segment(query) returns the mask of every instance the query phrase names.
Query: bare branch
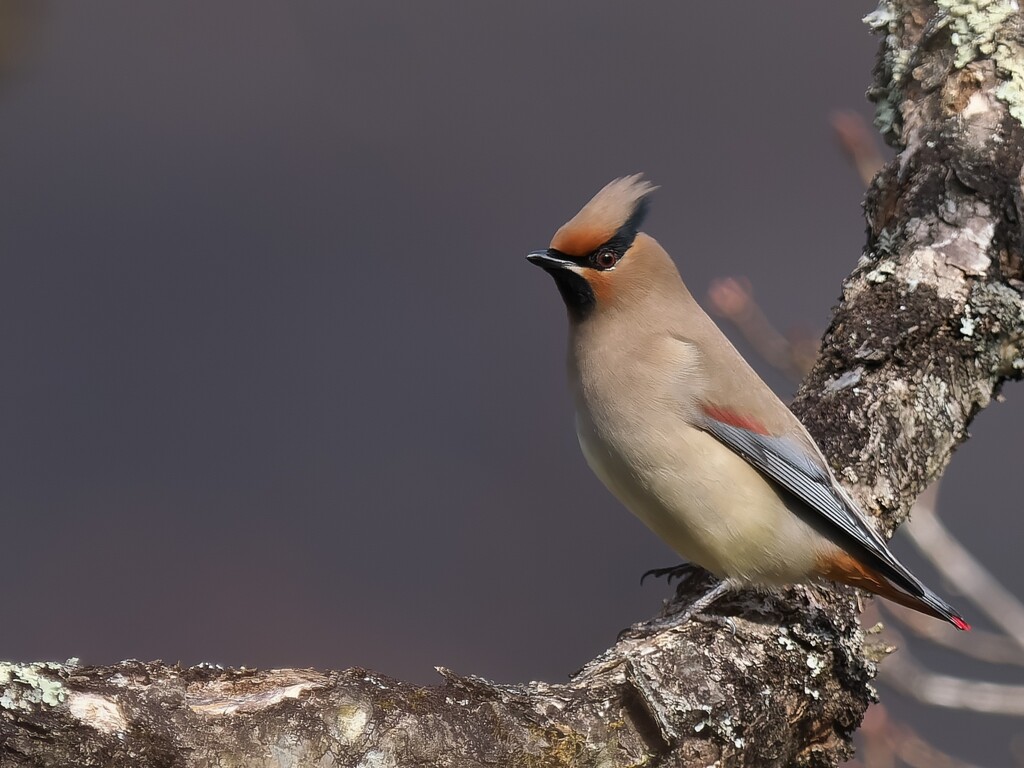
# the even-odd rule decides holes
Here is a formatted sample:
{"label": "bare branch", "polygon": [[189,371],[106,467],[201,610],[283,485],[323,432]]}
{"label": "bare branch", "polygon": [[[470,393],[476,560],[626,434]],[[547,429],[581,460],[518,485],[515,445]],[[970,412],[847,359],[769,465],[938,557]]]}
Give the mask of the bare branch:
{"label": "bare branch", "polygon": [[727,277],[714,280],[707,293],[712,310],[735,325],[755,351],[770,365],[794,381],[799,381],[810,370],[816,355],[816,343],[809,334],[791,338],[775,328],[753,296],[752,286],[746,278]]}
{"label": "bare branch", "polygon": [[978,768],[974,765],[962,761],[939,750],[921,738],[919,734],[906,724],[893,721],[884,705],[876,705],[869,710],[860,732],[863,742],[863,768],[894,768],[898,765],[905,765],[909,768]]}
{"label": "bare branch", "polygon": [[875,176],[884,167],[884,161],[877,143],[877,134],[867,126],[859,114],[851,111],[838,111],[831,116],[831,123],[840,145],[857,171],[865,187],[869,186]]}
{"label": "bare branch", "polygon": [[946,708],[1020,717],[1024,716],[1024,686],[997,684],[932,673],[924,669],[905,648],[889,657],[879,670],[879,679],[908,696],[926,704]]}
{"label": "bare branch", "polygon": [[940,624],[928,617],[898,605],[884,601],[876,601],[876,605],[881,607],[911,633],[917,637],[970,658],[993,664],[1024,666],[1024,656],[1016,642],[1002,634],[993,633],[974,627],[968,636],[951,634]]}
{"label": "bare branch", "polygon": [[1010,592],[968,551],[948,531],[935,513],[932,504],[925,504],[915,508],[915,516],[907,528],[909,537],[921,553],[980,610],[997,626],[1004,630],[1017,647],[1016,663],[1024,663],[1024,605]]}

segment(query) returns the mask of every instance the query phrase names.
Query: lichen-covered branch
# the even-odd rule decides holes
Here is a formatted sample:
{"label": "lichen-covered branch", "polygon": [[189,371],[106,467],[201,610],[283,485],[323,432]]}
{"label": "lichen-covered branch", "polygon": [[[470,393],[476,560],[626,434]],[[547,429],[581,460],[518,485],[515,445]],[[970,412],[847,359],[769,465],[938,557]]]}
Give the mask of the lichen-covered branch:
{"label": "lichen-covered branch", "polygon": [[[42,765],[165,766],[297,765],[348,766],[833,766],[849,754],[849,741],[872,695],[873,660],[888,651],[863,642],[851,594],[795,588],[778,595],[747,593],[715,604],[709,613],[683,624],[679,610],[703,585],[687,583],[661,617],[626,630],[615,645],[562,684],[498,685],[445,670],[437,687],[416,687],[360,670],[340,672],[223,670],[125,662],[109,669],[68,664],[0,665],[0,765],[13,767]],[[869,23],[885,35],[872,92],[879,105],[879,125],[900,155],[876,177],[867,198],[868,242],[824,339],[822,351],[794,406],[854,492],[890,531],[903,519],[917,493],[942,470],[973,416],[1024,366],[1021,203],[1023,29],[1015,0],[967,3],[883,1]]]}
{"label": "lichen-covered branch", "polygon": [[[737,621],[737,634],[714,623],[695,622],[682,629],[671,619],[631,629],[616,645],[566,683],[504,686],[440,669],[444,682],[438,687],[415,687],[363,670],[327,673],[295,670],[264,672],[126,662],[107,669],[69,665],[0,665],[0,763],[6,767],[49,764],[120,766],[218,765],[433,766],[602,766],[749,764],[816,764],[815,751],[833,752],[855,727],[866,701],[865,682],[870,674],[855,642],[835,643],[836,627],[820,608],[761,612],[768,605],[756,600],[739,604],[748,618]],[[844,634],[855,637],[853,626],[843,625]]]}
{"label": "lichen-covered branch", "polygon": [[976,412],[989,404],[1007,378],[1018,378],[1024,365],[1022,281],[1021,168],[1024,157],[1023,104],[1017,84],[1024,67],[1022,20],[1016,0],[980,0],[974,3],[940,2],[883,2],[867,21],[885,35],[870,95],[878,102],[876,125],[901,152],[873,181],[865,202],[869,240],[855,272],[845,281],[842,302],[823,340],[822,354],[793,406],[846,480],[880,515],[889,531],[902,520],[915,497],[945,466]]}

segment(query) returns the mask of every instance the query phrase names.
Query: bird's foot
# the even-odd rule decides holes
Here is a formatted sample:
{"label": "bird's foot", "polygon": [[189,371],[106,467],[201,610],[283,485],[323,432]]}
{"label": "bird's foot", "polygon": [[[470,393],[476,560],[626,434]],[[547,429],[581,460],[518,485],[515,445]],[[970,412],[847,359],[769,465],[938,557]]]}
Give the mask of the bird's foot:
{"label": "bird's foot", "polygon": [[[628,638],[646,636],[653,632],[680,630],[692,619],[699,616],[703,622],[717,624],[727,629],[735,636],[737,627],[733,619],[727,616],[712,615],[703,613],[709,606],[736,586],[733,582],[727,580],[715,583],[699,595],[697,599],[688,604],[683,604],[678,593],[675,599],[666,601],[661,613],[658,617],[633,626],[620,633],[618,641]],[[694,565],[695,570],[713,580],[714,576]],[[663,569],[666,573],[672,569]]]}
{"label": "bird's foot", "polygon": [[714,602],[733,589],[734,585],[728,580],[721,581],[687,606],[680,618],[680,623],[685,623],[695,616],[700,614],[714,603]]}
{"label": "bird's foot", "polygon": [[[681,629],[693,619],[699,617],[703,623],[717,624],[727,629],[735,636],[737,628],[732,617],[704,613],[716,600],[739,586],[728,579],[723,581],[708,581],[708,586],[697,598],[688,604],[682,602],[688,595],[681,594],[684,590],[684,585],[680,585],[676,598],[666,602],[661,616],[650,624],[660,629]],[[709,580],[715,579],[710,573],[704,572]]]}
{"label": "bird's foot", "polygon": [[702,623],[707,624],[715,624],[726,630],[728,630],[732,637],[736,637],[737,633],[737,625],[735,619],[730,616],[724,616],[707,613],[690,614],[690,612],[686,612],[680,622],[677,626],[682,626],[692,618],[699,617]]}
{"label": "bird's foot", "polygon": [[640,582],[641,586],[648,577],[652,577],[656,579],[665,578],[670,585],[675,579],[683,580],[703,571],[704,569],[692,563],[685,562],[674,566],[647,570],[641,577]]}

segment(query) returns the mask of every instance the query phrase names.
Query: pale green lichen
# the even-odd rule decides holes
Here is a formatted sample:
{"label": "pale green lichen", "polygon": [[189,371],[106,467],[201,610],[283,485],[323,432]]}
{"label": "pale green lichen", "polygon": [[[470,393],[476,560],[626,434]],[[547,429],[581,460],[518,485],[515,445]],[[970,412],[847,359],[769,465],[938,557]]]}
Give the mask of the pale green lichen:
{"label": "pale green lichen", "polygon": [[64,665],[52,662],[24,664],[0,662],[0,709],[30,711],[40,705],[56,706],[64,702],[67,697],[67,692],[59,678],[55,679],[64,669]]}
{"label": "pale green lichen", "polygon": [[695,732],[699,733],[708,727],[724,740],[732,743],[736,748],[740,749],[745,746],[745,738],[736,733],[736,726],[731,715],[727,714],[720,719],[716,720],[711,716],[711,707],[703,708],[700,708],[707,713],[707,717],[696,723],[693,728]]}
{"label": "pale green lichen", "polygon": [[961,320],[960,330],[961,334],[967,337],[972,337],[977,324],[975,319],[971,317],[970,311],[971,311],[970,305],[965,305],[965,313]]}
{"label": "pale green lichen", "polygon": [[1024,124],[1024,48],[1014,39],[1011,21],[1020,14],[1019,0],[974,0],[970,2],[958,2],[954,0],[936,0],[941,12],[947,15],[951,32],[951,41],[955,48],[954,67],[961,68],[982,57],[991,58],[1002,81],[995,91],[995,96],[1006,104],[1012,116]]}
{"label": "pale green lichen", "polygon": [[[995,90],[995,96],[1006,104],[1011,115],[1024,124],[1024,49],[1015,38],[1014,23],[1020,13],[1020,0],[936,0],[940,16],[935,20],[934,29],[949,28],[951,41],[954,47],[954,67],[961,69],[979,58],[991,58],[1001,81]],[[877,83],[869,92],[869,98],[876,104],[875,125],[886,138],[899,138],[901,87],[914,51],[902,46],[900,40],[900,17],[890,0],[881,0],[876,10],[863,18],[864,22],[874,31],[885,35],[881,74]]]}
{"label": "pale green lichen", "polygon": [[890,231],[888,228],[883,228],[879,233],[876,239],[875,250],[874,256],[879,257],[882,255],[894,255],[899,236],[898,233]]}
{"label": "pale green lichen", "polygon": [[988,349],[983,361],[994,371],[1003,374],[1015,374],[1024,368],[1021,362],[1021,353],[1024,348],[1024,296],[1012,287],[1003,283],[979,283],[972,286],[969,301],[972,313],[988,332],[1000,335],[1000,343],[996,349]]}
{"label": "pale green lichen", "polygon": [[334,731],[334,735],[342,744],[347,745],[355,743],[363,736],[372,715],[372,711],[366,702],[347,700],[338,705]]}
{"label": "pale green lichen", "polygon": [[716,722],[708,721],[720,738],[727,742],[731,742],[735,748],[742,749],[746,743],[745,738],[737,733],[737,727],[742,727],[742,725],[734,722],[732,716],[728,714]]}
{"label": "pale green lichen", "polygon": [[898,105],[900,100],[900,85],[905,75],[911,52],[901,46],[898,31],[899,18],[890,0],[881,0],[876,10],[864,17],[863,21],[874,31],[885,35],[885,42],[882,56],[882,70],[877,84],[868,91],[868,98],[876,104],[874,123],[883,137],[897,139],[899,132],[900,114]]}
{"label": "pale green lichen", "polygon": [[878,264],[875,269],[866,274],[866,279],[874,283],[883,283],[887,280],[888,276],[895,274],[896,270],[896,263],[887,260]]}
{"label": "pale green lichen", "polygon": [[823,659],[815,654],[812,653],[807,656],[806,663],[812,677],[816,677],[821,674],[825,667],[825,663]]}
{"label": "pale green lichen", "polygon": [[779,636],[777,639],[778,644],[787,650],[792,651],[796,649],[797,645],[789,635],[789,630],[785,627],[779,627]]}
{"label": "pale green lichen", "polygon": [[995,53],[1000,42],[997,38],[1002,30],[1005,22],[1020,10],[1016,0],[975,0],[971,2],[959,2],[955,0],[937,0],[937,6],[948,16],[951,33],[951,42],[956,48],[954,63],[955,68],[962,68],[980,55],[989,56]]}

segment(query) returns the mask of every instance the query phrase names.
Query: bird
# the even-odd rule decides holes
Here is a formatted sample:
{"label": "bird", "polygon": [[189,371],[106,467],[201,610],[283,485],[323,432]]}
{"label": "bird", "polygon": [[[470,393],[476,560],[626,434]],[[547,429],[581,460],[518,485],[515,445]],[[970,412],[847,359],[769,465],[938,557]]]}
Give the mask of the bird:
{"label": "bird", "polygon": [[689,293],[672,258],[654,238],[640,231],[655,187],[638,173],[611,181],[555,233],[548,248],[528,253],[528,261],[550,273],[566,307],[569,327],[568,369],[579,443],[587,464],[614,496],[684,559],[713,573],[721,582],[691,606],[688,615],[704,609],[725,592],[744,586],[775,587],[828,580],[857,587],[969,631],[970,627],[959,612],[929,589],[895,557],[866,515],[839,482],[808,430],[745,360]]}

